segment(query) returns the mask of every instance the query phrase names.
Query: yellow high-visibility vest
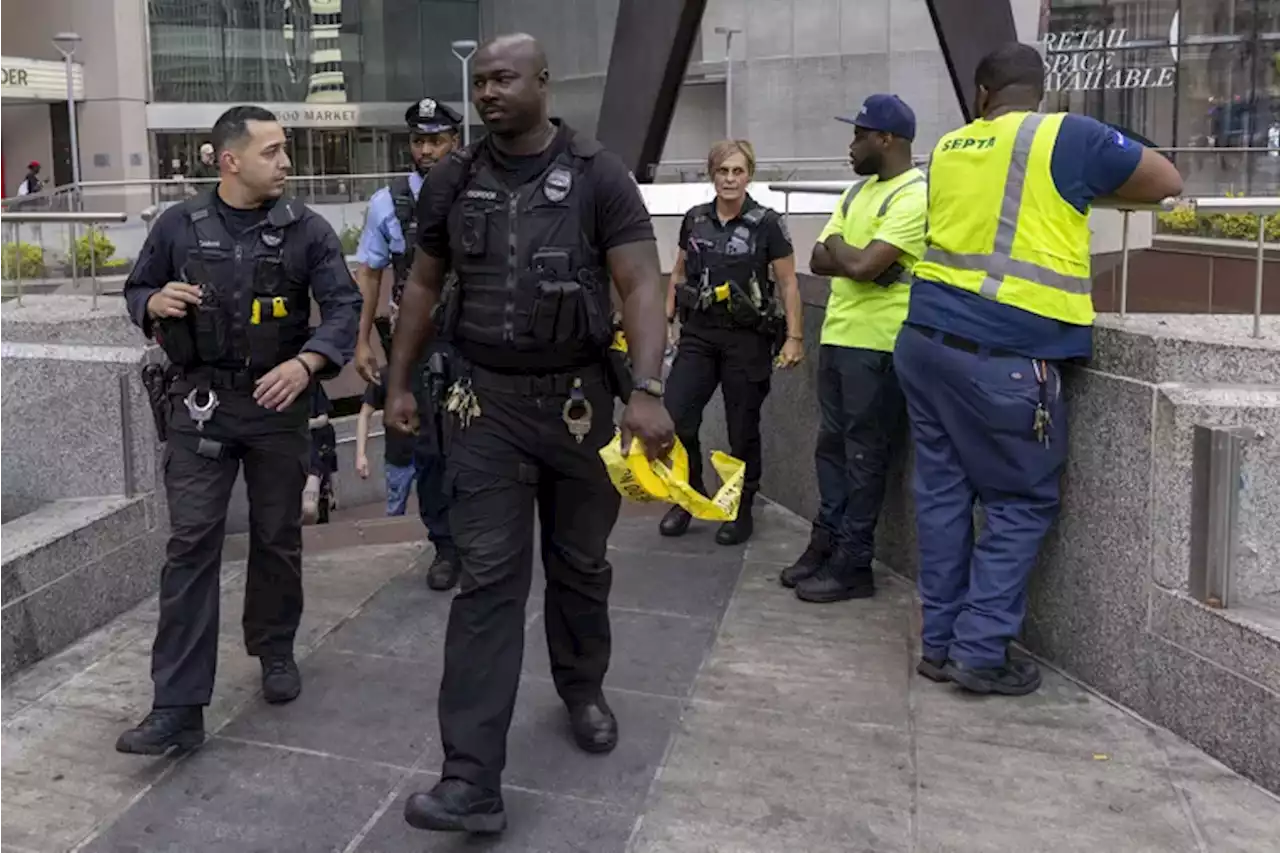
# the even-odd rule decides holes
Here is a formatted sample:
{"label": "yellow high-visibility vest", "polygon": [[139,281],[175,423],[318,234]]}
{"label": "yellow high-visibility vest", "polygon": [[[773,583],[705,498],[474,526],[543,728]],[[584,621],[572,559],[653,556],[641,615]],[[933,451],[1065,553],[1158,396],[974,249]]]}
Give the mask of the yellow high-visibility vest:
{"label": "yellow high-visibility vest", "polygon": [[934,149],[928,173],[929,204],[926,254],[913,271],[919,278],[954,286],[1043,317],[1078,325],[1091,325],[1094,319],[1088,217],[1063,199],[1054,184],[1050,167],[1054,147],[1065,114],[1018,112],[973,122],[944,136]]}

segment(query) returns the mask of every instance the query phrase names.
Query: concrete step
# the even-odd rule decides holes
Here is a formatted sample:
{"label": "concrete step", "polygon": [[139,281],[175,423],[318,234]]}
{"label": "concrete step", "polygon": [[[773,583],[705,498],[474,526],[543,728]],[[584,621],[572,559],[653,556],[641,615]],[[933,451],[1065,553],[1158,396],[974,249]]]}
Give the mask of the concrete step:
{"label": "concrete step", "polygon": [[3,525],[0,531],[4,544],[2,569],[3,605],[0,626],[3,636],[3,672],[6,676],[59,650],[118,615],[155,590],[163,554],[163,537],[154,530],[154,520],[146,498],[104,497],[54,501]]}

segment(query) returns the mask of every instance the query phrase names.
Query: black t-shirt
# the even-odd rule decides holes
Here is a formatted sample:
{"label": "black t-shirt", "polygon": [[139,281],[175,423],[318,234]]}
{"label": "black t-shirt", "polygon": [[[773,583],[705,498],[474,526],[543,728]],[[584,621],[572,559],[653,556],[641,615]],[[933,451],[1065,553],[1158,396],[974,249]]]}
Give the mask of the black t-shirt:
{"label": "black t-shirt", "polygon": [[[415,438],[385,425],[384,451],[384,458],[387,465],[405,467],[413,464]],[[377,410],[385,410],[388,375],[387,367],[383,367],[380,373],[381,384],[369,383],[361,402]],[[430,428],[430,424],[423,424],[421,428]]]}
{"label": "black t-shirt", "polygon": [[269,201],[258,207],[249,209],[236,208],[229,205],[215,192],[213,196],[216,209],[223,219],[228,229],[237,237],[264,221],[275,204],[275,200]]}

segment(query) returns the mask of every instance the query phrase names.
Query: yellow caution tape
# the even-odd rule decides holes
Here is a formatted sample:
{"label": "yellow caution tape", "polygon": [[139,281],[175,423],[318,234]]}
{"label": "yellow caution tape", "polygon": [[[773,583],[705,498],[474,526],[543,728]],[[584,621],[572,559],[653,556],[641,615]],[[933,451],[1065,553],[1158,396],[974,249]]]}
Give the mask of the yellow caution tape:
{"label": "yellow caution tape", "polygon": [[722,302],[730,300],[731,290],[729,282],[725,282],[714,289],[715,301]]}
{"label": "yellow caution tape", "polygon": [[679,505],[696,518],[711,521],[729,521],[735,519],[739,508],[745,472],[745,463],[720,451],[712,452],[711,461],[723,485],[711,499],[701,494],[688,484],[689,463],[687,451],[678,439],[667,459],[648,461],[639,439],[633,439],[629,453],[624,457],[621,450],[621,434],[615,434],[613,440],[599,451],[612,483],[623,497],[638,502],[662,501]]}

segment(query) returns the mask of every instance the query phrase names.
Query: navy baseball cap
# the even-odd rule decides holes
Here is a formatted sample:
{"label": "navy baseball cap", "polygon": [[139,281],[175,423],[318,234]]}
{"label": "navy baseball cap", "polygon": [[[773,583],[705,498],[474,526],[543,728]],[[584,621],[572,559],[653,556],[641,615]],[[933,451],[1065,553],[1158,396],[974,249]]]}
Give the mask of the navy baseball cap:
{"label": "navy baseball cap", "polygon": [[405,120],[410,130],[422,134],[429,134],[459,130],[463,118],[454,110],[447,105],[432,98],[424,98],[412,104],[406,111]]}
{"label": "navy baseball cap", "polygon": [[889,133],[910,141],[914,139],[916,128],[916,120],[913,110],[897,96],[892,94],[874,94],[867,97],[858,113],[851,117],[836,116],[837,120],[866,129]]}

